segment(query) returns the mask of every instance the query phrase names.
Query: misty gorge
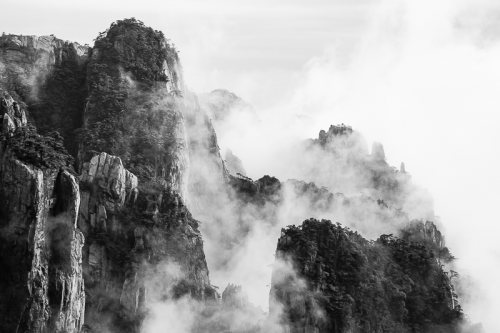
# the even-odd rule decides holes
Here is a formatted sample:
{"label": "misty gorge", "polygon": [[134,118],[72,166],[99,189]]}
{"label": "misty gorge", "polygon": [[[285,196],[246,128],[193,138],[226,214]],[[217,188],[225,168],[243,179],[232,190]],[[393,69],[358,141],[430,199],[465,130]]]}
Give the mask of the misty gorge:
{"label": "misty gorge", "polygon": [[[254,107],[226,87],[215,87],[210,93],[194,93],[184,79],[181,55],[163,33],[132,18],[116,21],[89,46],[48,36],[3,34],[0,43],[0,332],[35,333],[186,333],[193,332],[270,333],[387,332],[483,333],[481,326],[471,322],[461,306],[462,288],[452,249],[447,247],[430,193],[412,179],[410,165],[390,166],[381,143],[368,144],[362,133],[339,119],[317,129],[318,136],[291,143],[282,156],[287,174],[263,174],[254,180],[246,173],[245,162],[227,141],[222,150],[218,138],[225,136],[237,120],[258,131],[261,120]],[[274,124],[276,131],[285,130]]]}

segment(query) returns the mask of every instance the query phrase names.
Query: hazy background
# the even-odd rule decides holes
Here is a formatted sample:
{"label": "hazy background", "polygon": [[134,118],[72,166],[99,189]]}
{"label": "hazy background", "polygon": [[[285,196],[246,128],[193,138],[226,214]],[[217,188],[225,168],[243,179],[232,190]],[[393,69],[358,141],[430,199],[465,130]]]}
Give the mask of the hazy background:
{"label": "hazy background", "polygon": [[475,321],[482,321],[487,332],[497,332],[500,326],[495,318],[500,311],[500,252],[498,210],[500,206],[500,160],[498,144],[500,140],[500,2],[491,0],[393,0],[314,0],[238,1],[234,0],[132,1],[20,1],[1,0],[3,11],[0,27],[5,33],[28,34],[54,34],[60,38],[89,43],[114,20],[132,16],[165,33],[179,49],[187,83],[194,91],[203,92],[226,87],[254,105],[262,121],[257,127],[235,123],[234,132],[229,131],[221,137],[221,146],[231,148],[242,160],[250,176],[257,177],[267,173],[286,179],[286,168],[278,157],[294,139],[312,137],[332,123],[348,123],[372,140],[383,142],[389,162],[397,166],[403,160],[417,183],[429,189],[435,198],[436,213],[440,215],[450,247],[459,260],[459,271],[471,284],[471,298],[464,303],[465,312]]}

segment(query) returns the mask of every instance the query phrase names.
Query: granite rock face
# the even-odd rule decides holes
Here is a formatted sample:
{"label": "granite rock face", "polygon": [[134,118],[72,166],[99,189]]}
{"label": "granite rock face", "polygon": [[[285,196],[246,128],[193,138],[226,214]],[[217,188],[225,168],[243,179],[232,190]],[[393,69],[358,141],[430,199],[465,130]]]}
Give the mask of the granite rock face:
{"label": "granite rock face", "polygon": [[27,122],[26,113],[22,107],[11,97],[9,93],[0,89],[0,119],[1,125],[0,132],[10,135],[17,129],[26,126]]}
{"label": "granite rock face", "polygon": [[0,36],[0,81],[3,88],[8,89],[22,98],[36,97],[38,86],[36,84],[42,82],[54,67],[60,66],[67,61],[74,61],[82,65],[86,60],[87,54],[89,48],[75,43],[61,40],[53,36],[32,36],[14,35],[10,34]]}
{"label": "granite rock face", "polygon": [[19,104],[26,106],[29,119],[34,123],[41,134],[45,134],[52,131],[57,131],[64,137],[66,147],[71,154],[75,155],[78,147],[74,131],[82,125],[82,114],[86,95],[85,76],[89,47],[80,45],[76,43],[61,40],[53,36],[40,36],[2,35],[0,39],[0,87],[10,92]]}
{"label": "granite rock face", "polygon": [[[86,307],[86,331],[97,332],[104,330],[112,332],[138,332],[142,321],[152,303],[159,300],[174,299],[187,295],[194,299],[202,300],[215,299],[215,292],[210,283],[204,254],[202,237],[198,229],[198,222],[193,219],[177,193],[165,187],[161,182],[151,181],[138,181],[137,177],[124,168],[120,158],[102,153],[92,158],[90,162],[85,164],[80,178],[82,198],[78,225],[84,233],[87,240],[84,250],[84,260],[85,282],[88,299]],[[170,269],[173,265],[177,274],[172,275]]]}
{"label": "granite rock face", "polygon": [[112,24],[110,28],[98,37],[91,51],[87,71],[88,98],[85,106],[82,136],[79,153],[79,166],[99,152],[106,152],[120,158],[129,169],[141,179],[156,179],[183,195],[185,194],[188,163],[188,147],[182,110],[183,102],[183,85],[182,74],[177,52],[166,40],[162,33],[147,27],[137,20],[127,19]]}
{"label": "granite rock face", "polygon": [[80,202],[80,194],[77,180],[69,171],[58,168],[42,168],[24,162],[12,151],[9,140],[3,140],[0,144],[0,220],[0,237],[2,274],[0,280],[0,315],[3,319],[0,323],[0,330],[7,332],[79,332],[83,324],[84,317],[85,299],[82,266],[82,249],[85,239],[76,224]]}
{"label": "granite rock face", "polygon": [[[281,181],[268,175],[255,181],[245,176],[242,162],[232,154],[222,159],[215,129],[233,116],[256,121],[255,110],[234,94],[221,89],[199,98],[185,89],[178,53],[163,34],[132,18],[115,22],[97,37],[92,48],[52,37],[6,35],[0,36],[0,296],[0,332],[69,332],[140,333],[157,304],[189,303],[192,332],[327,332],[452,332],[461,313],[453,290],[452,271],[445,272],[442,267],[453,260],[437,227],[430,221],[434,215],[427,202],[412,202],[410,177],[403,166],[399,172],[387,164],[382,145],[376,145],[369,154],[359,133],[344,125],[332,126],[304,145],[301,165],[314,179]],[[333,214],[357,227],[387,225],[400,236],[383,235],[376,241],[368,241],[352,231],[325,221],[308,220],[300,227],[288,227],[279,239],[271,292],[271,317],[251,304],[241,288],[230,284],[220,297],[210,282],[205,252],[210,256],[212,267],[226,271],[239,266],[234,253],[240,253],[256,224],[271,232],[284,219],[293,223],[314,216]],[[408,202],[423,208],[422,220],[409,221]],[[205,250],[201,231],[210,245]],[[281,318],[278,327],[268,319]]]}

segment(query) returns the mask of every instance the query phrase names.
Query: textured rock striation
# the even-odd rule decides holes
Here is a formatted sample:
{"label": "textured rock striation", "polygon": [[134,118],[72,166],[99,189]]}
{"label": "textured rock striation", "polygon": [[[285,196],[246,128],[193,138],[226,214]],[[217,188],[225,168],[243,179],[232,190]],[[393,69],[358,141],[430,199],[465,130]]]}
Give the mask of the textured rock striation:
{"label": "textured rock striation", "polygon": [[61,40],[53,36],[37,36],[3,35],[0,39],[0,88],[7,90],[17,99],[18,103],[25,105],[30,118],[36,125],[39,132],[43,134],[53,131],[57,131],[64,137],[66,146],[71,154],[76,155],[77,143],[75,132],[82,125],[82,114],[86,96],[86,88],[85,84],[86,68],[89,47],[80,45],[76,43]]}
{"label": "textured rock striation", "polygon": [[[186,295],[198,300],[215,299],[215,292],[210,284],[201,235],[198,229],[198,223],[184,206],[179,195],[164,187],[161,183],[152,181],[146,183],[138,181],[137,177],[124,168],[121,159],[101,152],[84,165],[80,181],[82,189],[82,198],[78,225],[84,233],[87,241],[84,251],[84,260],[85,282],[88,298],[86,309],[86,330],[93,332],[107,330],[113,332],[137,332],[140,328],[141,321],[152,303],[159,300],[174,299]],[[173,276],[163,268],[174,264],[179,271],[179,275]]]}
{"label": "textured rock striation", "polygon": [[[432,205],[416,193],[403,164],[399,172],[387,164],[383,147],[376,143],[369,154],[359,133],[344,125],[332,126],[301,147],[300,163],[290,165],[307,171],[306,182],[265,176],[255,181],[245,176],[241,160],[229,153],[222,159],[215,129],[235,115],[255,122],[255,110],[234,94],[220,89],[199,98],[185,89],[178,53],[163,34],[132,18],[115,22],[96,38],[93,48],[49,37],[6,35],[0,36],[0,296],[0,332],[67,332],[141,332],[158,304],[188,304],[193,321],[187,324],[194,332],[329,332],[453,332],[461,313],[453,288],[454,271],[448,270],[453,259],[432,219]],[[352,231],[326,221],[308,220],[300,227],[288,227],[279,240],[271,293],[271,317],[249,303],[241,288],[230,284],[220,297],[210,282],[205,252],[210,256],[211,266],[222,271],[233,269],[256,225],[271,232],[284,219],[297,222],[309,217],[329,217],[333,214],[364,232],[364,227],[397,233],[399,238],[384,234],[376,241],[368,241]],[[200,228],[209,244],[205,250]],[[278,327],[271,319],[281,318]],[[416,215],[423,220],[410,220]]]}
{"label": "textured rock striation", "polygon": [[[90,48],[48,37],[6,35],[0,41],[1,70],[0,85],[10,92],[1,94],[2,142],[0,219],[2,228],[2,260],[9,273],[2,278],[2,289],[7,296],[1,302],[0,312],[12,319],[2,322],[7,331],[34,332],[137,332],[152,303],[186,296],[200,301],[217,299],[210,282],[198,224],[184,205],[189,154],[183,112],[190,106],[183,97],[182,73],[177,54],[161,33],[145,26],[135,19],[117,21],[96,39],[95,47]],[[62,143],[63,138],[77,160],[79,175],[75,176],[73,159],[66,152]],[[37,134],[34,124],[49,135]],[[14,267],[17,260],[23,269]]]}
{"label": "textured rock striation", "polygon": [[97,153],[106,152],[120,158],[129,169],[141,179],[157,179],[169,187],[184,195],[185,191],[188,162],[188,149],[182,110],[183,100],[181,96],[183,92],[183,84],[177,52],[166,40],[162,33],[146,27],[140,22],[133,19],[129,19],[116,22],[96,39],[95,45],[91,50],[87,73],[88,96],[84,114],[84,121],[79,156],[80,165],[88,160]]}
{"label": "textured rock striation", "polygon": [[[78,182],[72,173],[70,165],[50,166],[33,164],[26,154],[21,154],[17,147],[17,135],[29,136],[22,127],[17,129],[15,137],[10,133],[1,133],[0,153],[0,266],[3,270],[0,279],[0,318],[0,332],[79,332],[84,319],[85,298],[82,267],[82,250],[84,239],[76,224],[80,200]],[[47,145],[38,147],[45,154],[54,153],[54,146]]]}
{"label": "textured rock striation", "polygon": [[27,125],[26,113],[22,107],[12,98],[8,92],[0,90],[0,119],[1,125],[0,132],[10,135],[16,131],[16,129],[21,128]]}
{"label": "textured rock striation", "polygon": [[87,76],[88,92],[78,163],[81,170],[82,203],[79,224],[87,239],[84,254],[85,281],[88,295],[85,328],[89,331],[138,332],[149,308],[156,302],[187,296],[197,300],[214,299],[216,294],[210,284],[201,235],[198,229],[198,224],[184,204],[187,186],[189,151],[183,112],[189,104],[185,97],[181,70],[177,53],[161,33],[145,26],[139,21],[129,19],[117,22],[98,37],[90,53]]}

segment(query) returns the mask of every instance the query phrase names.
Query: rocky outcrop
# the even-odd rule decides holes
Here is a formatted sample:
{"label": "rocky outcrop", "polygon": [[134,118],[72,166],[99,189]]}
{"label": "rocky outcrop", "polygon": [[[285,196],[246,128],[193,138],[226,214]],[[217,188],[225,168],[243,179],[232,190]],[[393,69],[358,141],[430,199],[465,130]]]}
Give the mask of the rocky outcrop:
{"label": "rocky outcrop", "polygon": [[[19,142],[4,133],[0,146],[0,265],[2,272],[0,279],[0,315],[3,319],[0,323],[0,331],[11,332],[79,332],[84,319],[85,298],[82,267],[82,250],[84,239],[76,224],[80,200],[78,183],[67,165],[63,167],[28,164],[29,159],[13,146]],[[50,146],[43,146],[43,152],[49,154],[54,148]],[[16,133],[16,135],[31,135]]]}
{"label": "rocky outcrop", "polygon": [[[105,330],[112,332],[137,332],[151,304],[159,300],[174,299],[187,295],[197,300],[215,299],[215,292],[210,284],[203,248],[203,243],[197,222],[185,207],[180,196],[160,183],[153,180],[147,182],[138,180],[136,176],[124,168],[120,158],[102,153],[93,157],[90,162],[85,164],[80,178],[82,197],[78,224],[85,234],[87,241],[84,251],[84,265],[86,290],[89,296],[86,311],[86,330],[94,332]],[[169,268],[175,266],[175,275]]]}
{"label": "rocky outcrop", "polygon": [[[128,203],[134,203],[137,198],[138,188],[138,181],[136,176],[124,168],[120,158],[103,153],[93,157],[90,161],[84,165],[80,179],[81,183],[87,185],[87,190],[82,190],[82,207],[81,211],[82,219],[89,222],[91,227],[101,229],[107,231],[107,226],[106,222],[108,213],[116,213]],[[101,192],[99,199],[100,202],[90,201],[91,194],[97,190],[91,187],[96,184]]]}
{"label": "rocky outcrop", "polygon": [[23,99],[36,98],[37,90],[39,86],[51,71],[55,67],[60,66],[65,62],[70,61],[74,61],[82,65],[85,62],[87,53],[89,48],[73,42],[64,41],[52,36],[28,36],[7,34],[0,37],[0,86],[16,94]]}
{"label": "rocky outcrop", "polygon": [[437,261],[432,251],[422,243],[395,238],[389,235],[383,235],[375,242],[369,242],[353,231],[325,220],[321,221],[311,219],[306,221],[299,227],[291,226],[283,230],[277,246],[276,260],[271,291],[270,309],[281,317],[282,323],[291,332],[459,332],[460,309],[455,303],[452,307],[449,278]]}
{"label": "rocky outcrop", "polygon": [[247,203],[254,203],[262,206],[268,203],[278,204],[282,199],[281,190],[282,184],[277,178],[266,175],[255,181],[254,182],[251,178],[240,175],[234,176],[231,175],[229,179],[229,184],[232,188],[237,199]]}
{"label": "rocky outcrop", "polygon": [[318,137],[318,142],[323,146],[327,145],[333,141],[336,137],[343,136],[348,136],[354,133],[352,127],[342,124],[340,125],[330,125],[329,129],[328,131],[322,130],[320,130]]}
{"label": "rocky outcrop", "polygon": [[376,200],[382,200],[390,206],[405,211],[411,219],[434,219],[433,203],[429,193],[415,185],[404,167],[399,171],[387,163],[383,146],[378,143],[374,143],[370,154],[367,148],[367,144],[361,134],[345,124],[330,126],[328,131],[320,131],[318,138],[305,142],[303,146],[297,147],[296,155],[299,156],[296,162],[291,164],[292,173],[296,174],[296,178],[315,183],[326,187],[333,191],[342,193],[348,196],[353,196],[361,194],[368,196]]}
{"label": "rocky outcrop", "polygon": [[87,57],[89,48],[73,42],[64,41],[52,36],[40,36],[2,35],[0,39],[0,87],[9,91],[21,104],[26,105],[30,120],[34,123],[41,134],[46,134],[52,131],[57,131],[64,137],[66,147],[70,153],[76,156],[77,146],[75,131],[82,123],[82,113],[86,96],[85,77]]}
{"label": "rocky outcrop", "polygon": [[[189,324],[193,332],[217,332],[252,333],[278,330],[271,319],[278,317],[289,332],[453,332],[455,320],[461,315],[453,290],[452,271],[447,275],[440,265],[453,259],[434,223],[409,220],[406,209],[409,202],[425,210],[429,207],[408,199],[414,191],[403,166],[399,172],[387,165],[382,146],[375,146],[370,155],[360,135],[347,125],[333,126],[306,144],[300,156],[309,176],[330,178],[283,182],[268,175],[255,181],[245,176],[240,160],[228,154],[229,169],[220,153],[215,129],[234,115],[256,121],[254,110],[233,93],[219,89],[200,99],[185,89],[177,51],[162,34],[134,19],[119,20],[98,36],[92,49],[52,37],[4,35],[0,38],[0,264],[0,332],[141,332],[157,303],[187,306],[194,319]],[[296,214],[322,215],[334,213],[356,225],[386,225],[405,224],[398,238],[386,235],[369,242],[354,232],[325,221],[307,220],[302,226],[285,229],[278,243],[278,264],[272,282],[270,320],[248,301],[241,288],[230,284],[220,298],[210,282],[199,222],[193,216],[204,220],[204,235],[210,242],[211,266],[226,272],[241,266],[237,260],[248,247],[247,236],[255,236],[255,225],[272,232],[280,220],[292,213],[291,223],[298,221]]]}
{"label": "rocky outcrop", "polygon": [[[83,164],[78,179],[73,174],[71,157],[65,152],[60,135],[40,136],[31,125],[24,125],[1,133],[0,190],[0,213],[2,248],[1,265],[8,271],[1,279],[0,290],[5,296],[0,303],[0,312],[13,320],[1,322],[6,331],[33,332],[77,332],[81,331],[137,332],[152,303],[186,296],[203,301],[207,299],[215,300],[216,293],[210,284],[201,235],[196,221],[184,205],[178,186],[182,173],[175,169],[161,175],[152,176],[147,174],[140,179],[124,167],[121,158],[105,153],[97,154]],[[5,114],[23,114],[6,94]],[[147,161],[135,164],[136,168],[147,167]]]}
{"label": "rocky outcrop", "polygon": [[7,135],[10,135],[18,129],[27,125],[27,121],[26,114],[23,108],[11,97],[9,93],[0,89],[0,120],[1,124],[0,133],[7,133]]}
{"label": "rocky outcrop", "polygon": [[97,38],[91,53],[87,73],[88,98],[85,108],[79,159],[80,166],[94,155],[103,151],[121,158],[123,164],[141,179],[157,179],[184,196],[186,184],[185,180],[188,164],[188,150],[182,108],[183,82],[177,52],[166,40],[162,33],[154,30],[133,19],[127,19],[115,23]]}

